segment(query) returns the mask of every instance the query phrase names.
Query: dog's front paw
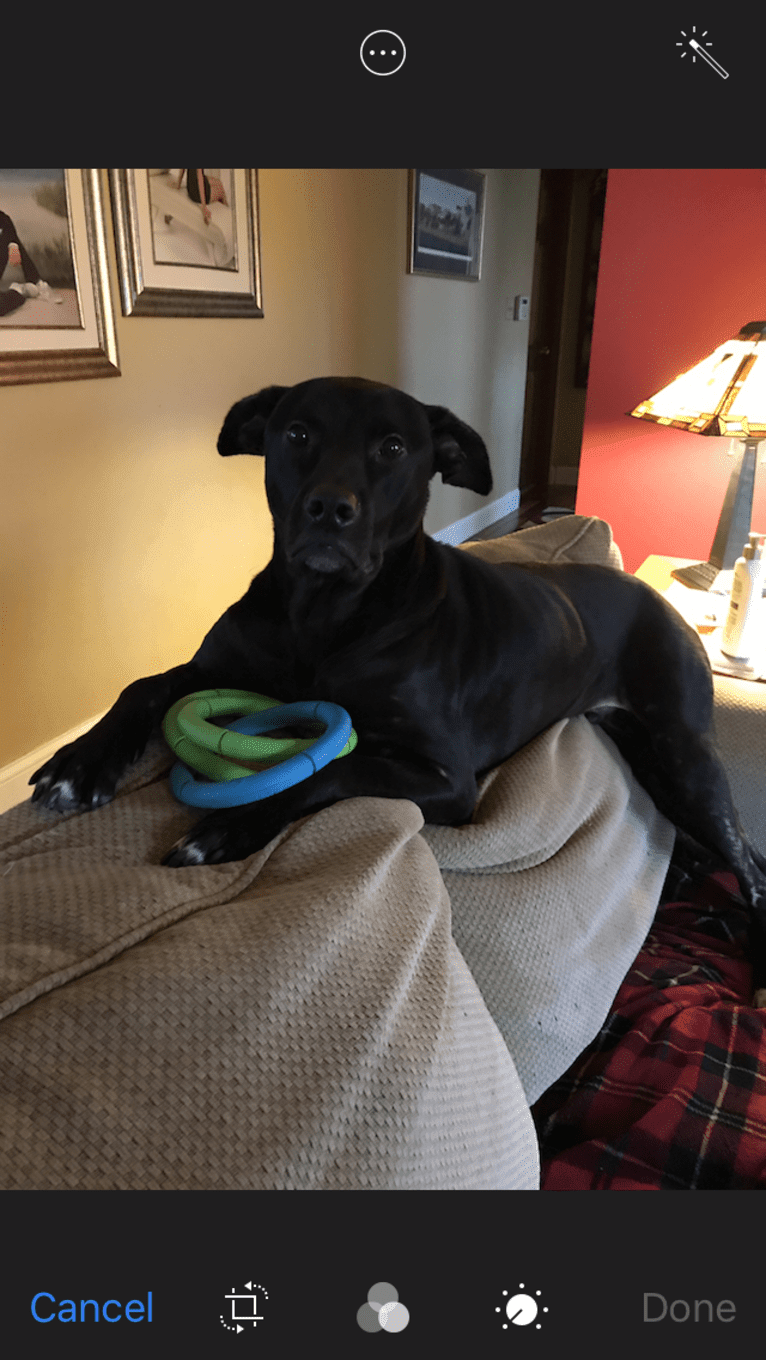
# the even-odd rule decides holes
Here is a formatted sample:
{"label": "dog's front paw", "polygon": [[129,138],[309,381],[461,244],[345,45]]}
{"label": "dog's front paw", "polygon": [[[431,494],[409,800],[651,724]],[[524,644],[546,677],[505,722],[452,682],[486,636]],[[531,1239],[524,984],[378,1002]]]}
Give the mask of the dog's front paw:
{"label": "dog's front paw", "polygon": [[184,867],[216,864],[245,859],[258,850],[267,842],[259,831],[259,823],[251,808],[244,813],[233,810],[227,810],[210,814],[197,823],[188,834],[176,843],[161,862],[167,867]]}
{"label": "dog's front paw", "polygon": [[98,807],[112,800],[121,770],[93,753],[82,742],[74,742],[62,748],[30,777],[29,783],[35,785],[32,800],[53,811],[67,812]]}

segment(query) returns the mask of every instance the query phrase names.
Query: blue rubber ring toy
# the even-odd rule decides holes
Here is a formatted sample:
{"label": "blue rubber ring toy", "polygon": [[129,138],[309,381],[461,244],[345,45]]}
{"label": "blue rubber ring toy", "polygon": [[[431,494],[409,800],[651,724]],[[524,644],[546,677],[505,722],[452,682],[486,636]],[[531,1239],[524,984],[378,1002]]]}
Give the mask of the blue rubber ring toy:
{"label": "blue rubber ring toy", "polygon": [[191,806],[203,808],[222,808],[238,806],[269,797],[300,782],[333,760],[348,742],[352,728],[350,715],[340,706],[324,701],[311,701],[301,703],[287,704],[249,715],[236,723],[236,729],[251,734],[279,729],[291,723],[313,721],[323,724],[326,730],[309,748],[294,755],[280,764],[253,774],[219,783],[203,783],[180,761],[173,766],[170,776],[171,787],[176,798]]}
{"label": "blue rubber ring toy", "polygon": [[[212,781],[229,781],[250,775],[254,761],[256,770],[282,762],[291,756],[312,747],[317,738],[301,739],[249,734],[249,715],[282,705],[280,701],[250,691],[211,689],[193,693],[177,701],[164,717],[162,725],[165,738],[179,761]],[[349,740],[335,758],[340,760],[357,746],[357,733],[352,729]],[[227,718],[224,726],[214,725],[209,718]]]}

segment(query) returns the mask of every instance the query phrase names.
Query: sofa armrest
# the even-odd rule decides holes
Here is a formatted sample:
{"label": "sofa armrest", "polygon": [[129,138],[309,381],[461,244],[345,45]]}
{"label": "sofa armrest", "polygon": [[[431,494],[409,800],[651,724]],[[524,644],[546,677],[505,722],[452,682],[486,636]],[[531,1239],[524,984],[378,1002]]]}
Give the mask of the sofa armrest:
{"label": "sofa armrest", "polygon": [[734,801],[744,829],[752,843],[762,854],[766,854],[766,683],[714,675],[715,698],[715,728],[718,748],[729,778]]}

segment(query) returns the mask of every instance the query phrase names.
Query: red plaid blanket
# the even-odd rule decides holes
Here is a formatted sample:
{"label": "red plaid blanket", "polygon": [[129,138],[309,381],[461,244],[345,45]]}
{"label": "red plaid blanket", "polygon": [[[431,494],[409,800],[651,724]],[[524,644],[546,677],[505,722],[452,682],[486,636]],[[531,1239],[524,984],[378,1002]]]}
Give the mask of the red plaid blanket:
{"label": "red plaid blanket", "polygon": [[654,924],[596,1040],[532,1110],[541,1144],[543,1190],[766,1189],[766,1010],[751,1007],[752,969],[746,959],[746,915],[733,875],[716,872],[683,894],[690,900],[667,902],[659,908]]}

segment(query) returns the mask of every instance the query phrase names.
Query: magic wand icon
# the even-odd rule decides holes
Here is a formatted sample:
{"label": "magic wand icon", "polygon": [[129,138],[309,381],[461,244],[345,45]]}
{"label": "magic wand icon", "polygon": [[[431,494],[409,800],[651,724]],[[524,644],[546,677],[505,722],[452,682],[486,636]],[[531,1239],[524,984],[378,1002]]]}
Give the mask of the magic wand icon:
{"label": "magic wand icon", "polygon": [[[706,49],[713,45],[709,42],[703,44],[696,39],[696,25],[692,25],[692,32],[695,36],[690,39],[685,31],[681,29],[682,37],[686,42],[677,41],[675,46],[685,49],[680,53],[683,60],[687,55],[687,45],[692,51],[692,62],[696,63],[697,54],[714,70],[724,79],[728,79],[729,74],[709,53]],[[705,30],[701,35],[702,39],[707,38],[709,31]]]}
{"label": "magic wand icon", "polygon": [[694,38],[689,41],[689,46],[700,56],[724,79],[728,79],[728,72],[718,63],[704,49]]}

